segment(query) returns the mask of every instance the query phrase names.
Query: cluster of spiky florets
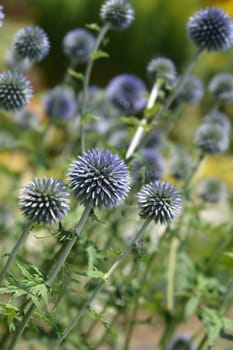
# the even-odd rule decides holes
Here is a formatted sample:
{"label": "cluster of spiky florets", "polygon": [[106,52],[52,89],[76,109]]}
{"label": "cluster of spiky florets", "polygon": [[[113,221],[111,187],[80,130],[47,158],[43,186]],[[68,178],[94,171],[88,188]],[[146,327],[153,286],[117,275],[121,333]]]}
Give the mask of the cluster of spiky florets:
{"label": "cluster of spiky florets", "polygon": [[154,82],[155,80],[160,79],[164,81],[164,83],[171,85],[174,85],[177,76],[176,69],[174,64],[170,59],[163,57],[159,57],[157,58],[153,58],[148,64],[146,70],[147,70],[147,74],[149,79]]}
{"label": "cluster of spiky florets", "polygon": [[211,51],[224,51],[228,49],[233,43],[233,23],[231,19],[222,9],[214,7],[199,10],[190,18],[188,22],[187,27],[188,34],[191,40],[199,47],[206,50]]}
{"label": "cluster of spiky florets", "polygon": [[2,26],[4,17],[3,8],[2,4],[1,6],[0,4],[0,28]]}
{"label": "cluster of spiky florets", "polygon": [[184,103],[195,103],[199,102],[202,98],[204,93],[203,85],[200,79],[199,79],[195,76],[191,75],[186,78],[182,87],[179,91],[177,95],[177,100]]}
{"label": "cluster of spiky florets", "polygon": [[201,149],[203,153],[210,154],[215,154],[224,152],[228,147],[229,143],[229,135],[223,128],[218,125],[212,124],[202,124],[197,130],[195,136],[195,143],[197,147]]}
{"label": "cluster of spiky florets", "polygon": [[15,111],[20,109],[26,105],[29,101],[32,95],[32,90],[31,85],[27,79],[21,73],[14,71],[8,71],[0,74],[0,108],[1,108],[7,111]]}
{"label": "cluster of spiky florets", "polygon": [[119,204],[122,199],[124,199],[129,191],[129,175],[126,164],[116,154],[112,154],[109,150],[105,149],[101,150],[97,149],[94,149],[84,152],[82,156],[78,156],[76,160],[72,164],[68,174],[69,184],[75,198],[82,204],[87,205],[91,205],[100,209],[111,209]]}
{"label": "cluster of spiky florets", "polygon": [[209,83],[208,88],[209,93],[219,100],[220,102],[231,103],[233,100],[233,74],[227,73],[221,73],[217,74],[211,79]]}
{"label": "cluster of spiky florets", "polygon": [[218,111],[214,111],[210,113],[206,115],[205,115],[203,119],[204,123],[208,124],[212,124],[217,125],[221,127],[228,133],[230,132],[231,128],[231,123],[229,119],[224,113]]}
{"label": "cluster of spiky florets", "polygon": [[42,179],[37,177],[30,183],[23,188],[21,194],[19,198],[19,203],[21,210],[26,218],[31,221],[35,222],[39,224],[51,224],[52,222],[56,222],[61,221],[66,214],[69,209],[69,199],[67,198],[68,194],[66,191],[66,188],[59,180],[51,178],[46,179],[46,176]]}
{"label": "cluster of spiky florets", "polygon": [[197,350],[196,346],[195,345],[192,341],[191,337],[184,334],[179,334],[175,335],[168,347],[167,350]]}
{"label": "cluster of spiky florets", "polygon": [[171,176],[178,180],[182,180],[188,177],[188,174],[189,176],[192,165],[192,161],[189,155],[181,149],[179,147],[172,155],[170,161],[169,168],[169,172],[170,176]]}
{"label": "cluster of spiky florets", "polygon": [[217,203],[224,199],[226,196],[226,188],[225,184],[218,179],[214,178],[207,178],[209,179],[205,179],[199,184],[198,193],[202,200],[206,202],[213,203]]}
{"label": "cluster of spiky florets", "polygon": [[145,95],[146,91],[146,87],[142,80],[136,76],[127,74],[121,74],[112,79],[109,84],[107,88],[107,95],[110,100],[114,105],[120,109],[126,114],[130,115],[131,114],[137,114],[145,108],[147,101]]}
{"label": "cluster of spiky florets", "polygon": [[48,92],[48,94],[43,98],[43,102],[46,114],[51,118],[54,119],[62,119],[67,120],[71,119],[75,117],[75,113],[77,109],[77,105],[75,95],[73,91],[73,90],[68,87],[66,87],[58,86]]}
{"label": "cluster of spiky florets", "polygon": [[100,10],[100,16],[104,23],[109,23],[112,29],[121,30],[127,29],[131,25],[134,20],[134,10],[127,0],[107,0],[102,6]]}
{"label": "cluster of spiky florets", "polygon": [[144,218],[153,220],[157,223],[165,224],[169,224],[180,212],[182,208],[182,200],[180,194],[175,187],[166,182],[155,181],[145,185],[138,194],[138,203],[140,211],[139,215]]}
{"label": "cluster of spiky florets", "polygon": [[14,41],[14,46],[19,58],[23,59],[28,58],[32,62],[37,62],[41,61],[45,57],[46,57],[49,51],[50,46],[49,41],[47,35],[44,30],[39,27],[35,26],[28,26],[28,27],[18,30],[15,36]]}
{"label": "cluster of spiky florets", "polygon": [[68,32],[65,36],[63,40],[63,49],[66,56],[70,58],[70,60],[74,61],[77,63],[84,63],[88,61],[89,57],[95,46],[95,42],[96,42],[95,38],[90,32],[86,30],[81,28],[82,29],[75,29]]}
{"label": "cluster of spiky florets", "polygon": [[149,149],[144,149],[138,154],[133,163],[133,166],[132,171],[134,180],[143,184],[157,180],[161,178],[164,170],[164,162],[162,156],[158,152],[148,148]]}

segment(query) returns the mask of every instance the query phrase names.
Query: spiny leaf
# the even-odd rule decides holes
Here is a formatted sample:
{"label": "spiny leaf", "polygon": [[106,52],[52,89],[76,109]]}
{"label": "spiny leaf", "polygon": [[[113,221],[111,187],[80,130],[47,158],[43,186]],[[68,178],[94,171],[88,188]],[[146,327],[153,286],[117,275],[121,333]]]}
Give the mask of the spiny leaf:
{"label": "spiny leaf", "polygon": [[161,104],[157,103],[151,108],[146,108],[144,112],[145,117],[149,118],[150,117],[154,116],[159,110],[161,108]]}
{"label": "spiny leaf", "polygon": [[110,55],[106,52],[101,50],[99,50],[94,52],[90,55],[90,59],[93,61],[96,60],[100,58],[108,58],[109,56]]}
{"label": "spiny leaf", "polygon": [[85,80],[84,79],[84,75],[82,73],[78,73],[75,71],[71,69],[69,69],[68,72],[71,76],[81,81]]}
{"label": "spiny leaf", "polygon": [[95,319],[101,322],[102,324],[105,328],[106,329],[109,331],[110,329],[110,325],[111,327],[110,323],[105,320],[102,314],[89,307],[89,309],[88,309],[90,313],[94,318]]}
{"label": "spiny leaf", "polygon": [[91,30],[98,32],[100,31],[100,28],[97,23],[89,23],[91,24],[86,24],[85,27]]}
{"label": "spiny leaf", "polygon": [[93,114],[89,113],[88,113],[84,115],[83,115],[81,120],[81,124],[84,125],[88,123],[89,121],[94,120],[98,120],[99,118],[99,117]]}

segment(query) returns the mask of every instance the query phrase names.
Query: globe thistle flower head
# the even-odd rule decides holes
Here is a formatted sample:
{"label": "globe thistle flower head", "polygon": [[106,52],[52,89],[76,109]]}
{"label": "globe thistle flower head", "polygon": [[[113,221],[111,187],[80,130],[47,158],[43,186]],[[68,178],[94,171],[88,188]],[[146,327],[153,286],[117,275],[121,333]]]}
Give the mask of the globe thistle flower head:
{"label": "globe thistle flower head", "polygon": [[210,154],[215,154],[224,152],[228,147],[229,143],[229,136],[227,132],[221,127],[217,125],[211,124],[203,124],[196,130],[195,139],[195,143],[197,147],[201,149],[203,153]]}
{"label": "globe thistle flower head", "polygon": [[151,60],[148,64],[146,70],[147,70],[147,74],[149,79],[154,82],[155,80],[159,79],[163,80],[166,84],[173,86],[176,80],[177,75],[175,66],[173,62],[169,59],[164,57],[159,57]]}
{"label": "globe thistle flower head", "polygon": [[188,177],[189,174],[192,167],[192,161],[189,155],[181,150],[182,149],[177,149],[172,155],[170,159],[169,170],[169,172],[170,176],[171,176],[177,180],[183,180]]}
{"label": "globe thistle flower head", "polygon": [[202,181],[199,186],[198,193],[201,199],[205,202],[207,202],[215,204],[219,202],[225,198],[226,196],[226,187],[224,183],[219,180],[215,178],[209,178]]}
{"label": "globe thistle flower head", "polygon": [[179,334],[174,337],[168,347],[167,350],[197,350],[196,346],[193,343],[190,337],[184,334]]}
{"label": "globe thistle flower head", "polygon": [[182,87],[178,93],[177,96],[177,100],[183,103],[188,103],[192,104],[193,103],[197,103],[202,99],[204,92],[203,85],[200,79],[199,79],[195,76],[191,75],[186,78]]}
{"label": "globe thistle flower head", "polygon": [[1,6],[0,4],[0,28],[2,26],[4,17],[3,8],[2,4]]}
{"label": "globe thistle flower head", "polygon": [[111,80],[107,87],[107,95],[111,102],[123,112],[127,115],[140,113],[145,107],[147,102],[145,95],[146,91],[146,87],[142,80],[137,77],[138,76],[126,74],[122,74],[117,76]]}
{"label": "globe thistle flower head", "polygon": [[82,204],[86,206],[91,205],[100,209],[111,209],[119,205],[120,201],[125,198],[129,190],[129,174],[125,163],[116,154],[112,154],[109,150],[105,149],[101,150],[97,149],[93,149],[83,153],[83,155],[78,157],[72,164],[68,173],[69,185],[75,198]]}
{"label": "globe thistle flower head", "polygon": [[0,74],[0,108],[1,108],[7,111],[15,111],[20,109],[24,107],[29,101],[32,95],[32,90],[31,85],[28,80],[24,76],[24,75],[18,72],[14,71],[8,71]]}
{"label": "globe thistle flower head", "polygon": [[166,182],[155,181],[148,184],[144,185],[138,194],[138,204],[140,212],[139,214],[144,218],[153,220],[157,223],[165,224],[169,224],[173,219],[175,219],[180,212],[182,208],[182,201],[180,193],[176,189],[175,187]]}
{"label": "globe thistle flower head", "polygon": [[49,118],[53,119],[68,120],[72,119],[76,116],[75,115],[77,109],[77,105],[75,96],[73,90],[67,87],[64,87],[58,86],[48,92],[48,94],[42,99],[45,111]]}
{"label": "globe thistle flower head", "polygon": [[203,120],[205,124],[211,124],[218,125],[228,132],[230,132],[231,128],[231,123],[228,117],[223,113],[218,111],[214,111],[206,115]]}
{"label": "globe thistle flower head", "polygon": [[8,69],[12,70],[23,71],[27,70],[30,68],[31,68],[32,63],[30,62],[28,58],[22,58],[20,57],[15,49],[15,47],[7,52],[4,58],[5,63],[8,68]]}
{"label": "globe thistle flower head", "polygon": [[20,110],[14,114],[14,120],[15,124],[19,126],[22,129],[32,129],[37,127],[38,125],[39,127],[39,117],[34,111],[27,109],[22,109]]}
{"label": "globe thistle flower head", "polygon": [[233,23],[231,19],[222,9],[214,7],[209,8],[207,7],[196,12],[189,20],[187,26],[187,30],[189,37],[194,44],[201,49],[205,49],[209,51],[224,51],[228,49],[233,43]]}
{"label": "globe thistle flower head", "polygon": [[65,36],[63,40],[63,50],[66,56],[72,60],[76,61],[78,63],[86,63],[89,59],[90,55],[93,50],[94,49],[96,40],[94,36],[87,30],[80,28],[82,29],[75,29],[68,32]]}
{"label": "globe thistle flower head", "polygon": [[47,179],[45,176],[43,179],[37,177],[22,189],[22,192],[19,198],[19,202],[20,208],[25,217],[29,220],[35,222],[39,224],[50,224],[53,222],[57,223],[57,222],[62,220],[63,216],[67,215],[67,211],[69,210],[69,199],[67,198],[68,194],[66,191],[66,187],[58,180],[51,177]]}
{"label": "globe thistle flower head", "polygon": [[100,13],[100,17],[104,23],[109,23],[112,29],[118,30],[122,30],[126,29],[131,26],[131,25],[134,20],[134,10],[127,0],[106,0],[102,6],[101,5]]}
{"label": "globe thistle flower head", "polygon": [[210,81],[208,86],[208,90],[211,95],[212,95],[220,101],[228,103],[233,102],[233,74],[225,73],[219,73],[214,76]]}
{"label": "globe thistle flower head", "polygon": [[14,47],[19,57],[23,58],[21,59],[28,58],[32,63],[38,62],[44,59],[47,55],[49,51],[50,45],[47,35],[42,28],[35,26],[28,26],[28,27],[18,30],[15,36],[14,41]]}
{"label": "globe thistle flower head", "polygon": [[148,183],[159,179],[162,177],[164,169],[164,162],[162,156],[157,152],[152,149],[143,149],[134,161],[132,169],[133,177],[136,182],[144,183]]}
{"label": "globe thistle flower head", "polygon": [[155,129],[150,132],[148,139],[147,139],[145,144],[145,148],[152,149],[150,148],[160,149],[164,147],[164,143],[163,134],[160,129]]}

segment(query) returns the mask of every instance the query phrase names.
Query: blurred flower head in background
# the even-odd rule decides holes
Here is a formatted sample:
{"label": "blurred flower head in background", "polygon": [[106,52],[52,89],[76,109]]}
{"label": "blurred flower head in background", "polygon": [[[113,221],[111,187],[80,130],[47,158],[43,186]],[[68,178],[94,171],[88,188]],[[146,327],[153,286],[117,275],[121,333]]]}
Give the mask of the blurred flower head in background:
{"label": "blurred flower head in background", "polygon": [[122,30],[127,29],[131,25],[134,20],[134,10],[130,4],[127,0],[108,0],[101,6],[100,13],[100,17],[104,23],[106,23],[110,24],[111,28],[117,30]]}
{"label": "blurred flower head in background", "polygon": [[154,58],[150,60],[148,64],[146,69],[149,80],[153,82],[159,79],[163,80],[165,84],[172,85],[174,85],[177,76],[176,69],[174,63],[170,59],[163,57],[157,57],[159,58]]}
{"label": "blurred flower head in background", "polygon": [[208,85],[208,92],[216,98],[221,102],[229,103],[233,102],[233,74],[227,73],[218,73],[211,79]]}
{"label": "blurred flower head in background", "polygon": [[197,103],[202,99],[204,92],[203,85],[200,79],[193,75],[191,75],[186,78],[182,87],[178,93],[176,99],[181,102],[184,103],[188,103],[192,104],[193,103]]}
{"label": "blurred flower head in background", "polygon": [[215,154],[224,152],[228,147],[229,145],[229,134],[223,128],[218,125],[212,124],[203,124],[196,130],[195,137],[195,143],[197,147],[201,149],[203,153],[210,154]]}
{"label": "blurred flower head in background", "polygon": [[164,161],[162,156],[156,151],[152,149],[144,149],[140,151],[140,152],[135,158],[133,162],[132,171],[134,181],[138,182],[142,184],[148,183],[159,179],[162,177],[164,170]]}

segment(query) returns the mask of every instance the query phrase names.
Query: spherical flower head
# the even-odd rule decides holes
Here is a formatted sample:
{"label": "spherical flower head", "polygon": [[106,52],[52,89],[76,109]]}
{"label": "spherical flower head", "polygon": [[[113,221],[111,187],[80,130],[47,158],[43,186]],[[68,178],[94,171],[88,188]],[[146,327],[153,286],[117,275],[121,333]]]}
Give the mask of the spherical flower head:
{"label": "spherical flower head", "polygon": [[218,125],[228,132],[230,132],[231,128],[231,123],[229,119],[224,113],[217,111],[213,111],[205,116],[203,120],[204,120],[204,123]]}
{"label": "spherical flower head", "polygon": [[174,64],[170,59],[163,57],[159,57],[151,60],[148,64],[146,70],[147,70],[147,74],[149,79],[154,82],[155,80],[159,79],[163,80],[166,84],[170,85],[174,85],[177,76],[176,69]]}
{"label": "spherical flower head", "polygon": [[100,16],[104,23],[109,23],[112,29],[118,30],[122,30],[126,29],[131,26],[132,22],[133,22],[135,17],[134,14],[134,10],[127,0],[107,0],[101,7],[100,12]]}
{"label": "spherical flower head", "polygon": [[215,97],[220,101],[228,103],[233,102],[233,74],[225,73],[219,73],[212,78],[209,83],[208,88],[209,93],[213,95]]}
{"label": "spherical flower head", "polygon": [[32,62],[38,62],[45,58],[49,51],[50,46],[49,41],[47,35],[44,30],[39,27],[35,26],[28,26],[28,27],[18,30],[15,36],[14,41],[14,46],[17,53],[19,57],[23,59],[28,58]]}
{"label": "spherical flower head", "polygon": [[188,22],[187,27],[188,34],[191,40],[196,45],[200,48],[205,49],[209,51],[224,51],[228,49],[233,43],[233,23],[231,19],[222,9],[214,7],[199,10],[190,18]]}
{"label": "spherical flower head", "polygon": [[77,109],[77,105],[75,95],[72,89],[71,89],[67,87],[62,87],[58,86],[48,92],[48,94],[43,98],[43,102],[46,114],[48,115],[48,117],[52,119],[69,120],[74,118]]}
{"label": "spherical flower head", "polygon": [[224,183],[217,179],[213,178],[209,178],[202,181],[199,186],[198,193],[201,198],[204,202],[207,202],[215,204],[219,202],[225,198],[226,194],[226,188]]}
{"label": "spherical flower head", "polygon": [[0,4],[0,28],[2,26],[4,17],[3,8],[2,4],[1,6]]}
{"label": "spherical flower head", "polygon": [[209,124],[203,124],[196,130],[195,139],[195,143],[197,147],[201,149],[203,153],[210,154],[215,154],[224,152],[228,147],[229,143],[229,136],[227,132],[222,128],[217,125]]}
{"label": "spherical flower head", "polygon": [[144,149],[139,153],[141,154],[138,154],[133,163],[132,174],[133,172],[133,178],[137,181],[141,183],[148,183],[159,179],[162,177],[164,169],[164,161],[161,155],[157,152],[152,149]]}
{"label": "spherical flower head", "polygon": [[160,149],[164,147],[164,143],[163,134],[160,129],[155,129],[150,132],[149,135],[148,139],[146,140],[145,147],[151,149],[151,148]]}
{"label": "spherical flower head", "polygon": [[34,129],[39,126],[39,117],[34,111],[27,109],[22,109],[20,110],[14,114],[14,123],[22,129]]}
{"label": "spherical flower head", "polygon": [[178,93],[177,96],[177,100],[183,103],[188,103],[192,104],[193,103],[197,103],[202,99],[204,92],[203,85],[200,79],[199,80],[196,76],[190,75],[185,80],[183,85],[181,89]]}
{"label": "spherical flower head", "polygon": [[68,194],[66,191],[66,187],[58,180],[51,177],[47,179],[45,177],[41,179],[37,177],[22,189],[22,192],[19,198],[19,202],[20,208],[26,218],[29,220],[39,224],[50,224],[53,222],[57,223],[57,222],[62,220],[63,216],[67,215],[67,211],[69,210],[69,199],[67,198]]}
{"label": "spherical flower head", "polygon": [[197,350],[196,346],[193,343],[191,337],[188,336],[184,334],[179,334],[174,337],[168,347],[167,350]]}
{"label": "spherical flower head", "polygon": [[190,174],[190,170],[192,166],[192,161],[189,155],[181,150],[179,149],[177,149],[172,155],[170,161],[169,168],[169,172],[170,176],[171,176],[177,180],[184,180]]}
{"label": "spherical flower head", "polygon": [[111,102],[123,112],[127,115],[140,113],[145,107],[147,102],[145,95],[146,91],[146,87],[142,80],[137,77],[138,76],[126,74],[121,74],[112,79],[109,84],[107,88],[107,95]]}
{"label": "spherical flower head", "polygon": [[28,58],[20,58],[15,48],[12,49],[6,52],[6,54],[4,58],[5,63],[8,68],[8,69],[20,71],[24,71],[29,69],[30,68],[31,68],[32,63],[30,62]]}
{"label": "spherical flower head", "polygon": [[78,156],[76,160],[72,164],[68,174],[69,180],[69,185],[75,198],[82,204],[86,206],[91,205],[100,209],[111,209],[119,205],[120,201],[125,198],[129,191],[129,175],[126,164],[116,154],[112,154],[109,150],[105,149],[101,150],[97,149],[93,149],[88,151],[84,152],[82,156]]}
{"label": "spherical flower head", "polygon": [[0,108],[1,108],[7,111],[15,111],[20,109],[24,107],[29,101],[32,95],[32,90],[31,85],[28,80],[24,76],[24,75],[18,72],[14,71],[8,71],[0,74]]}
{"label": "spherical flower head", "polygon": [[166,182],[155,181],[145,185],[138,194],[138,204],[140,211],[139,215],[144,218],[153,220],[157,223],[165,224],[169,224],[173,219],[175,219],[180,212],[182,208],[182,200],[180,194],[175,187]]}
{"label": "spherical flower head", "polygon": [[94,36],[88,31],[84,29],[76,29],[69,31],[65,36],[63,40],[63,50],[66,56],[75,61],[78,63],[84,63],[88,61],[91,53],[94,49],[96,40]]}

